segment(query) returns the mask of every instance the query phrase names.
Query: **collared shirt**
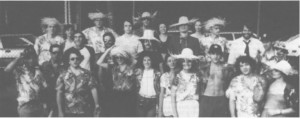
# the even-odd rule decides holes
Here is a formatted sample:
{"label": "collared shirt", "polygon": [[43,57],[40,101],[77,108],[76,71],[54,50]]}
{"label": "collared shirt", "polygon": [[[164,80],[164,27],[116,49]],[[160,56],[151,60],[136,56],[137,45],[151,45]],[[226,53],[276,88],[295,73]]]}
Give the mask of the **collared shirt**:
{"label": "collared shirt", "polygon": [[41,91],[47,87],[47,84],[41,73],[40,73],[36,71],[35,74],[31,71],[24,65],[22,66],[18,66],[14,71],[15,76],[17,84],[18,96],[17,100],[20,106],[30,101],[35,100],[40,101],[42,97],[41,96]]}
{"label": "collared shirt", "polygon": [[145,70],[143,71],[142,80],[140,82],[141,87],[139,93],[142,97],[143,96],[149,97],[156,96],[156,93],[154,87],[154,80],[155,76],[153,68],[152,70]]}
{"label": "collared shirt", "polygon": [[131,56],[135,56],[139,53],[143,51],[143,47],[141,42],[139,41],[139,37],[135,35],[131,35],[130,37],[126,37],[128,36],[126,35],[125,34],[121,36],[116,39],[115,45],[118,46],[122,46],[126,47],[126,51],[127,50],[133,55]]}
{"label": "collared shirt", "polygon": [[47,37],[47,34],[45,34],[41,36],[36,39],[34,47],[38,55],[38,59],[39,65],[42,65],[43,62],[48,61],[51,59],[51,55],[49,49],[50,51],[50,46],[54,44],[62,45],[65,41],[64,40],[61,36],[56,36],[53,38],[51,38]]}
{"label": "collared shirt", "polygon": [[98,53],[103,53],[105,50],[105,46],[103,40],[103,36],[106,32],[110,32],[115,36],[113,37],[117,38],[117,33],[115,33],[115,31],[110,28],[105,28],[101,31],[100,31],[95,27],[91,27],[89,28],[88,28],[82,31],[85,36],[88,40],[88,44],[86,45],[93,47],[95,51],[96,55]]}
{"label": "collared shirt", "polygon": [[[230,47],[230,52],[228,60],[228,64],[233,64],[235,63],[237,58],[241,56],[245,56],[246,55],[245,52],[246,45],[244,41],[245,40],[244,37],[241,37],[232,42],[231,49]],[[263,43],[257,39],[253,38],[250,38],[249,49],[250,54],[249,52],[250,57],[251,57],[257,60],[257,56],[263,54],[265,50],[263,46]]]}
{"label": "collared shirt", "polygon": [[86,70],[87,69],[80,68],[80,74],[76,75],[69,69],[61,73],[57,81],[57,86],[56,90],[59,92],[63,92],[64,96],[64,109],[65,113],[78,114],[84,114],[88,113],[91,109],[91,103],[89,99],[90,99],[91,93],[90,95],[91,89],[96,88],[97,84],[95,79],[93,79],[93,78],[90,71]]}
{"label": "collared shirt", "polygon": [[258,105],[253,99],[254,94],[254,90],[257,85],[262,82],[263,79],[258,77],[258,76],[247,77],[243,75],[239,75],[233,79],[232,80],[226,92],[226,96],[231,99],[236,101],[237,116],[240,117],[257,117],[258,115]]}

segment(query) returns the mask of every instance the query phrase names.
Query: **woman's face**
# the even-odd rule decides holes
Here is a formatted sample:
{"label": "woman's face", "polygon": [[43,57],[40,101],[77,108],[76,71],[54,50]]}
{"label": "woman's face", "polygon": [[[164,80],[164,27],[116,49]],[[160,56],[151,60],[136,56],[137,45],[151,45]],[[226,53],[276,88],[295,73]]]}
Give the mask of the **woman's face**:
{"label": "woman's face", "polygon": [[81,33],[77,33],[75,34],[74,35],[74,42],[76,46],[81,46],[83,42],[83,37],[84,37]]}
{"label": "woman's face", "polygon": [[113,44],[113,42],[111,36],[107,36],[109,35],[105,36],[103,40],[106,48],[108,48],[112,46]]}
{"label": "woman's face", "polygon": [[51,34],[55,33],[56,29],[56,28],[55,24],[49,24],[48,26],[47,24],[46,32],[50,34]]}
{"label": "woman's face", "polygon": [[218,35],[220,32],[220,26],[213,26],[212,28],[211,26],[210,32],[215,35]]}
{"label": "woman's face", "polygon": [[182,66],[183,64],[183,69],[186,70],[190,70],[192,67],[192,60],[186,59],[184,59],[183,63]]}
{"label": "woman's face", "polygon": [[277,79],[282,77],[281,72],[275,69],[273,70],[272,71],[272,78]]}
{"label": "woman's face", "polygon": [[118,64],[119,65],[123,65],[125,62],[125,58],[122,56],[118,55],[116,56],[115,57],[116,61]]}
{"label": "woman's face", "polygon": [[124,23],[124,33],[129,34],[132,32],[132,24],[130,22],[126,21]]}
{"label": "woman's face", "polygon": [[94,22],[95,26],[99,28],[103,27],[103,20],[101,19],[95,19]]}
{"label": "woman's face", "polygon": [[196,32],[200,32],[202,27],[202,25],[200,21],[197,21],[195,24],[195,28]]}
{"label": "woman's face", "polygon": [[251,73],[251,68],[250,64],[246,63],[244,63],[240,62],[240,69],[242,73],[242,74],[247,75]]}
{"label": "woman's face", "polygon": [[151,67],[151,62],[152,64],[150,57],[149,56],[145,56],[143,59],[143,64],[145,69],[150,69]]}
{"label": "woman's face", "polygon": [[174,69],[176,66],[176,62],[175,58],[174,58],[170,56],[169,58],[168,56],[167,63],[167,64],[170,69]]}
{"label": "woman's face", "polygon": [[167,31],[166,25],[164,24],[160,24],[159,26],[159,30],[161,34],[165,34]]}
{"label": "woman's face", "polygon": [[74,33],[74,30],[71,28],[70,28],[66,30],[65,33],[67,37],[71,37]]}
{"label": "woman's face", "polygon": [[80,62],[80,57],[75,54],[76,53],[71,53],[69,57],[69,63],[71,67],[77,68],[79,66]]}

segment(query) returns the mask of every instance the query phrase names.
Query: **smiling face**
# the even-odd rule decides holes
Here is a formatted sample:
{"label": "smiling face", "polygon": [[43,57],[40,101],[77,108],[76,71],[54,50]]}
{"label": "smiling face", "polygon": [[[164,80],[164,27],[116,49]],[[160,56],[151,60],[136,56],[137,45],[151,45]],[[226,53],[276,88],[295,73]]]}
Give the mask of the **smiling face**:
{"label": "smiling face", "polygon": [[75,54],[76,53],[71,53],[69,57],[69,62],[70,66],[75,68],[79,67],[80,61],[80,57]]}
{"label": "smiling face", "polygon": [[124,23],[124,32],[125,34],[129,34],[132,33],[132,24],[130,22],[126,21]]}
{"label": "smiling face", "polygon": [[195,26],[195,31],[197,32],[201,32],[202,27],[202,23],[199,21],[196,22],[194,28]]}
{"label": "smiling face", "polygon": [[83,43],[83,37],[84,37],[81,33],[77,33],[75,34],[74,35],[74,42],[76,46],[81,46]]}
{"label": "smiling face", "polygon": [[116,61],[118,65],[121,65],[125,64],[125,58],[122,56],[120,55],[116,55],[118,56],[115,56]]}
{"label": "smiling face", "polygon": [[165,34],[167,32],[167,28],[165,24],[160,24],[159,26],[159,30],[161,34]]}
{"label": "smiling face", "polygon": [[240,64],[240,69],[242,73],[242,74],[247,75],[251,73],[251,68],[250,64],[241,62],[240,62],[239,66]]}
{"label": "smiling face", "polygon": [[181,37],[187,37],[188,35],[189,26],[187,25],[181,25],[180,27],[179,25],[179,30]]}
{"label": "smiling face", "polygon": [[169,58],[168,56],[167,63],[167,64],[170,69],[174,69],[176,66],[176,62],[175,58],[174,58],[170,56]]}
{"label": "smiling face", "polygon": [[217,63],[220,62],[221,58],[221,55],[217,53],[212,53],[210,54],[209,54],[211,59],[213,63]]}
{"label": "smiling face", "polygon": [[192,60],[186,59],[185,58],[182,64],[183,68],[183,70],[190,71],[192,67]]}
{"label": "smiling face", "polygon": [[277,79],[282,78],[282,74],[279,70],[273,69],[272,72],[272,78]]}
{"label": "smiling face", "polygon": [[146,50],[150,50],[152,47],[151,48],[152,44],[150,40],[145,40],[143,44],[144,44]]}
{"label": "smiling face", "polygon": [[113,44],[113,41],[111,37],[112,36],[106,35],[103,40],[106,48],[110,48]]}
{"label": "smiling face", "polygon": [[251,38],[252,34],[252,33],[248,27],[246,26],[244,26],[243,29],[243,36],[246,40],[247,39]]}
{"label": "smiling face", "polygon": [[152,65],[151,58],[149,56],[145,56],[143,59],[143,65],[145,69],[149,69],[153,67],[151,67]]}

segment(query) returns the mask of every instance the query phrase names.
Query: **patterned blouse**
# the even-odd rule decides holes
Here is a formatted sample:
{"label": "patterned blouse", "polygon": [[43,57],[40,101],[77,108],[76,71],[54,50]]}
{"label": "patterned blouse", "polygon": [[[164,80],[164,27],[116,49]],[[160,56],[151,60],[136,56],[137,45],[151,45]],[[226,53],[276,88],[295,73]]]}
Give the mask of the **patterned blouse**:
{"label": "patterned blouse", "polygon": [[127,66],[124,72],[121,72],[119,68],[118,67],[114,67],[112,68],[113,80],[113,90],[118,91],[130,91],[134,90],[136,86],[135,75],[133,72],[135,72],[128,66]]}
{"label": "patterned blouse", "polygon": [[50,52],[50,47],[52,44],[56,44],[61,45],[64,43],[64,39],[60,36],[55,36],[54,38],[48,39],[47,34],[45,34],[41,36],[36,39],[34,47],[39,57],[38,58],[39,65],[41,65],[43,62],[48,61],[49,61],[51,57]]}
{"label": "patterned blouse", "polygon": [[169,72],[164,73],[161,77],[160,84],[160,86],[163,88],[165,88],[165,93],[164,97],[170,96],[171,94],[171,90],[172,80],[171,78],[170,80],[171,76]]}
{"label": "patterned blouse", "polygon": [[177,87],[176,98],[177,101],[192,100],[198,100],[199,98],[199,96],[197,90],[198,85],[200,81],[200,80],[196,73],[193,73],[189,74],[182,71],[181,71],[176,77],[173,82],[173,85]]}
{"label": "patterned blouse", "polygon": [[91,74],[92,73],[87,70],[82,68],[80,68],[80,74],[76,76],[73,72],[69,69],[65,71],[58,77],[57,84],[57,91],[65,93],[64,94],[64,105],[65,103],[64,109],[65,113],[80,114],[84,114],[91,111],[91,105],[90,101],[91,95],[90,91],[97,86],[96,80],[94,80]]}
{"label": "patterned blouse", "polygon": [[36,71],[36,73],[35,74],[27,68],[26,67],[25,65],[17,67],[14,71],[15,77],[17,81],[17,84],[18,96],[17,100],[20,106],[30,101],[36,100],[41,101],[39,100],[43,97],[39,94],[41,94],[41,91],[47,87],[47,84],[41,73]]}
{"label": "patterned blouse", "polygon": [[207,37],[203,37],[205,38],[200,39],[200,42],[204,45],[205,49],[205,52],[208,53],[208,51],[211,45],[213,44],[217,44],[221,46],[222,48],[223,53],[225,51],[226,51],[225,47],[226,48],[227,41],[225,37],[221,37],[221,36],[214,38],[210,36]]}
{"label": "patterned blouse", "polygon": [[237,116],[240,117],[258,117],[259,115],[259,111],[258,113],[259,107],[259,105],[253,100],[254,94],[255,96],[254,92],[255,88],[258,84],[263,82],[263,79],[257,76],[247,77],[243,75],[239,75],[233,79],[232,80],[226,92],[226,96],[231,99],[236,100],[236,104]]}

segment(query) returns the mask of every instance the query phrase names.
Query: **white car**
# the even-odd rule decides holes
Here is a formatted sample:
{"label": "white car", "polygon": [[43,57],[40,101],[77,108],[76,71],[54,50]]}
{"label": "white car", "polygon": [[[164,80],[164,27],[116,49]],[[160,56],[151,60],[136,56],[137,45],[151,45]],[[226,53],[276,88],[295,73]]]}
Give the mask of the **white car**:
{"label": "white car", "polygon": [[15,58],[19,56],[22,51],[23,53],[24,48],[29,45],[33,45],[36,38],[34,35],[30,34],[3,34],[5,35],[0,35],[0,68],[2,68],[6,67],[7,64]]}

